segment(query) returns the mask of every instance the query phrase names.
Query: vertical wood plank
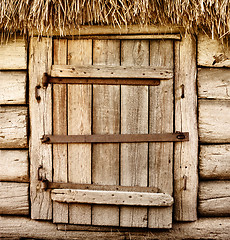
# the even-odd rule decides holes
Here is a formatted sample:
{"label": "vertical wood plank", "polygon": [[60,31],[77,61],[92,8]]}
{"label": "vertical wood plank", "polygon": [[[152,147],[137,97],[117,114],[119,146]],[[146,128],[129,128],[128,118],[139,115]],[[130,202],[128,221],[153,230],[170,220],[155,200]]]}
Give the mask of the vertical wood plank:
{"label": "vertical wood plank", "polygon": [[52,134],[52,99],[51,88],[50,84],[47,88],[39,88],[39,94],[42,100],[38,102],[35,97],[35,86],[42,86],[42,77],[44,72],[49,73],[52,63],[52,38],[43,38],[39,42],[36,37],[31,39],[30,44],[29,71],[29,85],[30,83],[29,97],[31,130],[30,143],[30,157],[31,171],[30,175],[31,179],[30,185],[31,197],[31,219],[52,219],[52,204],[50,196],[50,191],[45,191],[41,189],[38,179],[38,167],[43,165],[43,175],[50,181],[52,181],[52,148],[50,144],[41,144],[41,139],[44,134]]}
{"label": "vertical wood plank", "polygon": [[[68,85],[68,134],[91,134],[91,109],[92,87],[91,85]],[[91,144],[68,144],[68,165],[69,173],[68,171],[69,182],[76,183],[91,183]],[[68,40],[68,54],[69,64],[79,65],[84,65],[84,66],[92,64],[92,40]],[[70,204],[69,207],[69,222],[75,224],[91,224],[91,205],[83,204]]]}
{"label": "vertical wood plank", "polygon": [[[108,86],[104,85],[100,86],[96,85],[93,88],[93,134],[119,134],[120,128],[120,86]],[[93,144],[92,167],[92,182],[96,184],[119,185],[119,144]],[[93,65],[120,65],[120,40],[95,40],[93,46]],[[92,225],[108,225],[119,226],[119,207],[115,206],[93,206],[92,211]]]}
{"label": "vertical wood plank", "polygon": [[[53,134],[67,135],[67,120],[66,118],[67,114],[66,93],[67,95],[66,85],[53,84]],[[53,177],[53,181],[60,182],[67,182],[67,144],[53,144],[53,170],[54,168]],[[67,39],[54,39],[53,44],[53,64],[61,64],[65,65],[67,62]],[[68,223],[68,204],[53,202],[53,221],[57,223]]]}
{"label": "vertical wood plank", "polygon": [[[174,215],[176,220],[181,221],[195,221],[197,218],[197,202],[198,180],[198,143],[197,120],[197,104],[196,81],[196,42],[193,36],[188,35],[180,41],[175,43],[175,130],[178,131],[189,132],[189,142],[181,142],[175,143],[174,156],[174,187],[175,207]],[[184,85],[184,96],[181,92]]]}
{"label": "vertical wood plank", "polygon": [[[173,132],[173,119],[174,115],[173,92],[173,79],[165,81],[161,81],[160,85],[155,87],[150,87],[149,114],[149,134],[158,133]],[[149,143],[149,187],[157,187],[162,192],[172,195],[173,189],[173,177],[172,173],[173,159],[173,143]],[[150,41],[150,65],[154,67],[166,67],[173,68],[173,42],[168,40],[169,41]],[[172,207],[165,208],[149,208],[148,221],[148,227],[153,228],[170,228],[172,224]]]}
{"label": "vertical wood plank", "polygon": [[[144,86],[121,86],[121,134],[148,134],[148,87]],[[127,144],[123,143],[121,146],[121,156],[120,163],[121,169],[120,178],[121,185],[132,186],[147,186],[148,178],[147,170],[148,166],[148,143],[131,143]],[[149,41],[144,40],[140,41],[136,40],[121,41],[121,65],[132,66],[136,65],[141,66],[149,66]],[[143,207],[120,207],[120,226],[135,227],[147,227],[147,208]]]}

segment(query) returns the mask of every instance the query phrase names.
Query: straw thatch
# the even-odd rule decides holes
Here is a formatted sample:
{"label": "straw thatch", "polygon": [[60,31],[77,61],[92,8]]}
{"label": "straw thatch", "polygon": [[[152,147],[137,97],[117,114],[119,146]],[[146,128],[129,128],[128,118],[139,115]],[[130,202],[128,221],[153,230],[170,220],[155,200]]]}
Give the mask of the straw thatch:
{"label": "straw thatch", "polygon": [[159,24],[161,25],[174,24],[182,26],[188,31],[196,33],[198,28],[205,29],[220,37],[228,34],[230,27],[230,21],[229,10],[230,4],[229,0],[0,0],[0,25],[1,31],[8,32],[22,31],[23,32],[35,30],[42,34],[48,31],[58,30],[61,32],[66,28],[75,27],[77,28],[82,25],[121,25],[140,24],[144,25],[153,24]]}

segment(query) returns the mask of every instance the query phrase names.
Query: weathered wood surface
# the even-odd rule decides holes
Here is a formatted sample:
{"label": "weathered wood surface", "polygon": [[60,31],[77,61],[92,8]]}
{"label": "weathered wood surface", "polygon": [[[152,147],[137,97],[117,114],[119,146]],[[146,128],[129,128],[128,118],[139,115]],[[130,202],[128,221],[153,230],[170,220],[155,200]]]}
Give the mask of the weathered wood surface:
{"label": "weathered wood surface", "polygon": [[17,106],[0,106],[0,148],[26,148],[27,146],[27,121],[28,115],[27,113],[28,109],[27,107]]}
{"label": "weathered wood surface", "polygon": [[26,104],[26,72],[18,72],[10,71],[4,72],[6,71],[1,71],[0,74],[0,104]]}
{"label": "weathered wood surface", "polygon": [[2,238],[25,239],[48,239],[46,240],[55,239],[99,239],[106,240],[111,239],[118,240],[133,239],[138,240],[149,239],[159,239],[163,240],[174,239],[180,240],[185,239],[207,239],[211,240],[215,239],[222,240],[228,240],[230,237],[230,218],[199,218],[196,222],[174,223],[173,228],[169,230],[163,231],[145,230],[139,231],[136,229],[130,229],[124,232],[112,228],[108,231],[102,231],[101,228],[94,227],[86,228],[79,226],[78,231],[66,231],[64,227],[63,231],[58,230],[56,225],[49,222],[40,221],[36,221],[23,217],[0,216],[0,235]]}
{"label": "weathered wood surface", "polygon": [[27,55],[26,44],[26,40],[19,37],[15,38],[17,39],[10,39],[8,42],[1,45],[0,46],[0,70],[8,70],[27,69]]}
{"label": "weathered wood surface", "polygon": [[[29,215],[29,184],[26,183],[0,182],[0,214],[24,215]],[[0,223],[0,229],[1,227],[1,221]]]}
{"label": "weathered wood surface", "polygon": [[229,143],[230,141],[230,123],[229,118],[230,120],[230,101],[212,100],[199,100],[199,138],[202,143]]}
{"label": "weathered wood surface", "polygon": [[[135,192],[113,191],[86,190],[64,189],[56,189],[51,191],[51,197],[53,201],[61,202],[74,203],[100,204],[111,205],[120,205],[143,206],[171,206],[173,203],[173,199],[170,195],[162,193],[157,193]],[[103,208],[100,209],[103,211]]]}
{"label": "weathered wood surface", "polygon": [[214,67],[230,67],[230,49],[227,43],[224,42],[223,44],[217,39],[213,39],[210,37],[204,34],[199,34],[198,37],[198,44],[197,63],[199,66]]}
{"label": "weathered wood surface", "polygon": [[205,182],[200,182],[199,189],[199,205],[198,210],[200,215],[203,216],[210,216],[214,217],[221,216],[230,216],[230,181],[209,181]]}
{"label": "weathered wood surface", "polygon": [[25,182],[29,182],[29,170],[28,151],[26,150],[0,150],[0,181],[6,181]]}
{"label": "weathered wood surface", "polygon": [[174,156],[174,196],[175,200],[174,211],[174,216],[177,221],[193,221],[197,219],[197,202],[198,180],[198,142],[197,119],[197,105],[196,82],[196,43],[193,36],[188,35],[180,42],[176,42],[175,45],[175,131],[183,132],[189,132],[189,141],[187,142],[175,143]]}
{"label": "weathered wood surface", "polygon": [[210,99],[223,99],[229,100],[230,98],[230,69],[220,68],[199,68],[198,71],[198,96],[199,98]]}
{"label": "weathered wood surface", "polygon": [[201,145],[200,147],[199,164],[199,168],[200,178],[203,179],[215,179],[219,180],[222,179],[226,179],[230,180],[230,145],[226,144],[222,145]]}
{"label": "weathered wood surface", "polygon": [[52,106],[51,101],[52,97],[51,86],[39,89],[38,93],[42,100],[38,101],[35,97],[35,90],[36,86],[42,86],[42,77],[45,71],[48,73],[52,63],[52,38],[42,38],[40,41],[36,38],[31,38],[30,45],[29,72],[29,84],[30,88],[29,95],[31,136],[30,137],[30,172],[31,212],[31,219],[52,219],[52,204],[50,196],[50,191],[45,191],[40,187],[40,183],[38,180],[38,167],[42,165],[43,177],[52,182],[52,146],[44,144],[41,141],[42,136],[46,134],[52,134]]}

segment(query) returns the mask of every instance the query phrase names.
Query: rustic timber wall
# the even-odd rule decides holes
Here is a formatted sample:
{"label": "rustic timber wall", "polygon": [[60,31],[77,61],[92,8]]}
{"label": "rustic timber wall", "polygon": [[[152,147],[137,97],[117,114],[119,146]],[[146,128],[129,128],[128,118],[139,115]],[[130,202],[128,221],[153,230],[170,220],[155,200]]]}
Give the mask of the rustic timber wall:
{"label": "rustic timber wall", "polygon": [[204,35],[198,37],[198,77],[199,129],[200,147],[199,166],[200,175],[199,194],[199,214],[202,216],[230,216],[230,167],[229,163],[230,159],[230,68],[230,47],[226,44],[221,45],[217,40],[212,40]]}
{"label": "rustic timber wall", "polygon": [[28,142],[27,138],[28,120],[28,108],[26,95],[27,91],[27,50],[26,41],[18,36],[17,40],[13,39],[9,40],[8,43],[0,46],[0,214],[29,215],[29,173],[28,168],[29,164],[28,157]]}

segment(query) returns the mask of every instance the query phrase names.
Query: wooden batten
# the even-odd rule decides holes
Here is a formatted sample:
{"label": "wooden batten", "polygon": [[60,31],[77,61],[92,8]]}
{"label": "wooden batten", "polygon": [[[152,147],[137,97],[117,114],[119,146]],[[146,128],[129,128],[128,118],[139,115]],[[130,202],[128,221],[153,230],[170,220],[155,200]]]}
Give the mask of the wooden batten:
{"label": "wooden batten", "polygon": [[29,190],[29,184],[25,183],[20,183],[0,182],[0,214],[22,215],[29,215],[29,193],[28,188]]}
{"label": "wooden batten", "polygon": [[28,164],[29,166],[28,155],[28,151],[26,150],[0,150],[0,181],[8,181],[23,182],[27,182],[29,181]]}
{"label": "wooden batten", "polygon": [[27,146],[27,111],[28,111],[27,107],[17,106],[1,106],[0,109],[0,148],[26,148]]}

